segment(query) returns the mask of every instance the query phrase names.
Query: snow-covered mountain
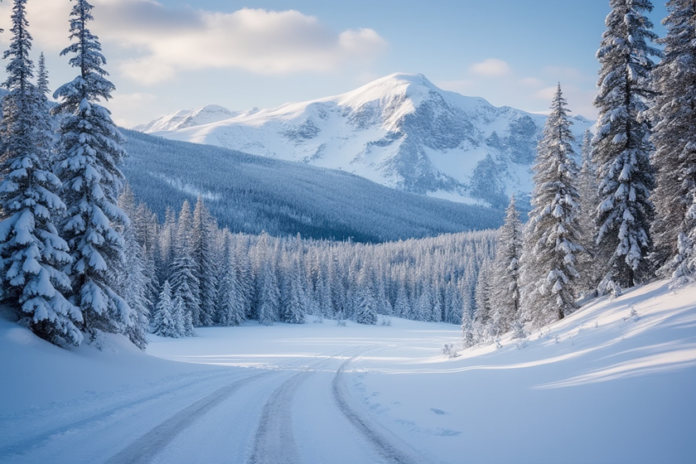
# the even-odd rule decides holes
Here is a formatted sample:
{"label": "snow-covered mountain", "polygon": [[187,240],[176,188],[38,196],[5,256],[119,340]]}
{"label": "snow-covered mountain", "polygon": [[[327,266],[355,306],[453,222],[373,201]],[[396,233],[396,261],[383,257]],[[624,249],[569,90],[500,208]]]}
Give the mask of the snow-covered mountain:
{"label": "snow-covered mountain", "polygon": [[[510,193],[528,193],[531,189],[531,166],[545,117],[508,107],[494,107],[482,98],[468,97],[438,88],[423,75],[397,73],[377,80],[346,94],[300,103],[289,103],[273,109],[247,111],[224,118],[220,108],[178,112],[141,126],[138,130],[171,139],[220,146],[258,155],[301,162],[350,172],[387,186],[411,192],[471,203],[487,203],[496,207],[504,206]],[[593,123],[576,116],[574,129],[578,136]]]}
{"label": "snow-covered mountain", "polygon": [[239,113],[231,111],[219,105],[209,105],[195,110],[183,110],[157,119],[149,123],[135,127],[134,129],[143,132],[149,133],[163,131],[172,131],[180,129],[212,123],[231,118],[238,115]]}

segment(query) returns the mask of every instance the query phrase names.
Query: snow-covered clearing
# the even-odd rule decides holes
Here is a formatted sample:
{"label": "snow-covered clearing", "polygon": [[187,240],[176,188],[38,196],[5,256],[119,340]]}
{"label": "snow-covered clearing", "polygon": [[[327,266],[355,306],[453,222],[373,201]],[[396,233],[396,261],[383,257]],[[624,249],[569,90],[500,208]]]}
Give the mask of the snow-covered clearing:
{"label": "snow-covered clearing", "polygon": [[662,281],[634,290],[615,300],[601,299],[525,342],[502,339],[500,345],[467,350],[453,360],[440,355],[443,344],[459,341],[457,326],[392,319],[392,326],[338,326],[332,321],[295,326],[279,324],[267,328],[250,322],[239,328],[199,328],[197,337],[178,340],[155,338],[144,355],[118,337],[107,337],[102,353],[88,346],[69,351],[52,347],[17,325],[0,318],[0,463],[322,463],[696,463],[696,285],[671,293]]}

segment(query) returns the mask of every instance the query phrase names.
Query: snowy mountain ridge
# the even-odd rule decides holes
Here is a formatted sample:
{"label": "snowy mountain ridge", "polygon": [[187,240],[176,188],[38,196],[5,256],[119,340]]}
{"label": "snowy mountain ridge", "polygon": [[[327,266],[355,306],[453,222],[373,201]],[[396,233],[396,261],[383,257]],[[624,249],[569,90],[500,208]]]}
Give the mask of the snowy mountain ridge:
{"label": "snowy mountain ridge", "polygon": [[[396,73],[377,80],[345,94],[305,102],[284,104],[276,108],[235,113],[213,106],[191,111],[181,111],[136,128],[140,131],[171,139],[218,146],[263,156],[301,162],[323,167],[347,171],[393,188],[468,203],[477,203],[503,207],[511,193],[523,195],[531,192],[531,165],[535,156],[536,145],[546,117],[507,107],[495,107],[482,98],[465,96],[438,88],[421,74]],[[579,116],[574,118],[574,130],[578,138],[593,123]]]}

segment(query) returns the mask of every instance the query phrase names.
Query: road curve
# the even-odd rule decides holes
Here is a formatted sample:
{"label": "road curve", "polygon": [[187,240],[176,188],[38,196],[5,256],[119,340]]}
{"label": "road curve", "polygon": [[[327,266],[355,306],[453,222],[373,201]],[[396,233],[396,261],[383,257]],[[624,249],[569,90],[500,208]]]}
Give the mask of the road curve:
{"label": "road curve", "polygon": [[340,410],[345,416],[361,433],[385,461],[391,464],[425,464],[429,462],[416,451],[379,425],[373,422],[356,408],[351,405],[350,396],[345,385],[344,376],[344,369],[358,356],[354,356],[343,363],[337,371],[332,383],[333,396]]}

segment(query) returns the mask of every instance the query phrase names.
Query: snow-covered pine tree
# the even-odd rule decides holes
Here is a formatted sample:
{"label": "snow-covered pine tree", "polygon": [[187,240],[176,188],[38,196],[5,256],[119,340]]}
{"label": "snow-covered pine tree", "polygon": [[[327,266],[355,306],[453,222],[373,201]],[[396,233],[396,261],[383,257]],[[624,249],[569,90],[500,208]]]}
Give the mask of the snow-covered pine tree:
{"label": "snow-covered pine tree", "polygon": [[175,297],[181,299],[184,313],[188,314],[192,322],[197,320],[200,310],[200,303],[195,294],[195,289],[198,285],[198,278],[195,272],[195,263],[191,255],[190,250],[186,243],[178,245],[176,256],[172,265],[171,282],[172,287]]}
{"label": "snow-covered pine tree", "polygon": [[301,271],[299,261],[295,260],[285,271],[290,273],[287,277],[287,287],[284,300],[280,310],[281,320],[288,323],[299,324],[305,323],[306,303],[305,291],[301,282]]}
{"label": "snow-covered pine tree", "polygon": [[[110,270],[117,285],[119,294],[122,296],[133,312],[131,318],[131,322],[125,332],[129,339],[139,348],[144,349],[147,345],[147,333],[149,329],[150,317],[149,308],[151,304],[147,296],[149,289],[149,280],[145,274],[145,263],[144,250],[138,241],[132,224],[124,224],[117,228],[124,239],[124,261],[117,263],[115,268]],[[133,191],[126,185],[118,199],[118,206],[130,217],[134,217],[136,209]]]}
{"label": "snow-covered pine tree", "polygon": [[578,274],[576,269],[577,257],[582,251],[578,221],[579,197],[576,186],[578,171],[573,147],[574,137],[570,129],[572,123],[569,119],[565,101],[559,84],[551,106],[551,112],[546,122],[542,139],[538,145],[537,156],[533,169],[534,186],[531,202],[532,206],[526,231],[523,269],[526,288],[524,292],[527,317],[538,327],[562,318],[575,309],[575,297]]}
{"label": "snow-covered pine tree", "polygon": [[10,47],[2,57],[10,60],[7,66],[7,79],[2,85],[10,92],[2,101],[3,118],[0,124],[0,207],[3,217],[0,227],[0,271],[2,278],[2,300],[16,311],[19,317],[39,336],[53,343],[79,345],[83,337],[78,327],[83,321],[80,311],[63,296],[70,291],[70,280],[61,268],[71,262],[67,244],[59,235],[54,222],[66,207],[57,193],[61,182],[50,170],[51,135],[46,124],[48,120],[45,95],[29,81],[33,76],[33,64],[28,56],[32,41],[26,17],[26,0],[14,0]]}
{"label": "snow-covered pine tree", "polygon": [[490,260],[485,260],[481,266],[477,277],[477,281],[475,289],[475,311],[472,323],[473,325],[474,342],[476,343],[489,341],[490,332],[490,322],[492,309],[491,300],[491,296],[493,280],[493,275],[492,264]]}
{"label": "snow-covered pine tree", "polygon": [[357,274],[356,290],[353,294],[352,303],[356,322],[361,324],[374,325],[377,321],[377,302],[374,296],[373,283],[373,279],[368,270],[364,265]]}
{"label": "snow-covered pine tree", "polygon": [[355,319],[357,323],[369,325],[374,325],[377,323],[376,302],[369,289],[362,287],[357,290],[355,298]]}
{"label": "snow-covered pine tree", "polygon": [[192,316],[190,312],[186,310],[185,303],[180,294],[175,294],[173,301],[173,305],[172,316],[176,324],[177,330],[181,337],[186,336],[192,336],[195,334],[194,327],[192,320]]}
{"label": "snow-covered pine tree", "polygon": [[394,315],[398,317],[405,318],[410,318],[411,310],[405,286],[404,284],[398,286],[396,299],[394,306]]}
{"label": "snow-covered pine tree", "polygon": [[643,13],[654,8],[649,0],[611,0],[611,11],[606,19],[606,27],[597,56],[601,66],[598,84],[599,90],[593,104],[599,109],[598,129],[593,142],[593,158],[597,165],[600,201],[596,218],[597,230],[597,259],[602,268],[602,279],[599,285],[599,292],[620,293],[621,289],[633,286],[651,276],[651,267],[647,256],[653,247],[649,229],[654,215],[654,209],[649,197],[654,187],[654,175],[650,160],[653,145],[649,142],[650,124],[645,114],[653,94],[650,79],[654,64],[651,57],[660,55],[660,51],[647,44],[657,36],[651,31],[652,23]]}
{"label": "snow-covered pine tree", "polygon": [[680,280],[689,277],[688,266],[681,266],[688,260],[684,253],[689,253],[693,243],[689,243],[689,235],[693,235],[696,221],[687,213],[692,206],[696,189],[696,77],[696,3],[691,0],[672,0],[667,3],[669,14],[663,21],[667,29],[667,36],[656,41],[664,46],[663,58],[654,71],[654,87],[656,95],[651,113],[655,122],[652,139],[655,149],[652,160],[656,170],[656,186],[652,199],[657,213],[651,231],[656,246],[651,257],[657,267],[661,267],[660,274],[668,276],[680,268],[674,277]]}
{"label": "snow-covered pine tree", "polygon": [[232,254],[230,242],[230,232],[225,229],[224,234],[222,251],[223,257],[220,267],[222,274],[219,280],[218,295],[218,303],[216,321],[219,324],[225,326],[236,326],[243,322],[245,315],[245,311],[242,292],[238,281],[235,263],[232,260]]}
{"label": "snow-covered pine tree", "polygon": [[465,348],[470,347],[476,344],[476,334],[474,330],[474,322],[473,322],[469,306],[470,305],[465,303],[462,307],[461,327],[462,339],[463,344]]}
{"label": "snow-covered pine tree", "polygon": [[272,262],[266,261],[261,270],[261,274],[259,284],[259,292],[257,306],[258,319],[260,324],[267,325],[273,325],[277,318],[280,308],[280,292],[277,277]]}
{"label": "snow-covered pine tree", "polygon": [[200,307],[199,320],[193,323],[202,326],[209,326],[213,324],[215,313],[215,303],[217,299],[217,279],[218,271],[216,267],[214,234],[216,227],[214,220],[205,206],[201,195],[199,195],[194,209],[190,239],[192,255],[196,265],[196,273],[199,279],[200,293]]}
{"label": "snow-covered pine tree", "polygon": [[581,243],[585,251],[579,256],[577,269],[580,275],[579,284],[579,292],[595,294],[597,290],[599,271],[595,257],[596,253],[595,237],[596,233],[595,219],[599,200],[596,168],[592,158],[592,136],[590,130],[585,130],[582,147],[582,165],[578,179],[577,187],[580,198],[580,209],[578,217],[578,221],[581,232]]}
{"label": "snow-covered pine tree", "polygon": [[191,244],[192,217],[188,201],[184,201],[178,220],[173,261],[171,265],[170,280],[174,295],[182,300],[184,312],[190,314],[193,325],[197,326],[200,320],[200,282],[196,263],[194,259]]}
{"label": "snow-covered pine tree", "polygon": [[507,332],[511,329],[515,320],[519,319],[521,315],[520,308],[521,303],[520,280],[520,261],[523,243],[523,231],[518,212],[515,205],[515,198],[513,194],[507,209],[505,221],[500,230],[496,250],[496,255],[493,265],[493,285],[491,293],[491,321],[493,334],[497,336]]}
{"label": "snow-covered pine tree", "polygon": [[175,310],[171,287],[168,279],[164,284],[157,304],[153,320],[153,333],[160,336],[167,337],[178,338],[183,335],[180,331],[179,325],[174,313]]}
{"label": "snow-covered pine tree", "polygon": [[62,51],[60,55],[75,54],[68,62],[79,70],[79,74],[72,82],[62,85],[53,95],[61,100],[54,111],[61,116],[58,173],[63,183],[62,194],[67,207],[67,213],[62,224],[62,234],[70,246],[73,262],[69,269],[73,289],[72,300],[83,313],[83,329],[94,337],[100,331],[123,333],[129,325],[132,311],[122,297],[115,291],[109,278],[109,273],[123,257],[123,239],[113,225],[129,223],[128,217],[116,206],[116,199],[124,178],[118,166],[127,154],[121,146],[122,137],[111,119],[110,112],[97,102],[111,98],[114,85],[105,78],[108,74],[101,66],[106,63],[98,40],[86,26],[92,18],[92,5],[85,0],[76,0],[70,15],[70,39],[75,41]]}

